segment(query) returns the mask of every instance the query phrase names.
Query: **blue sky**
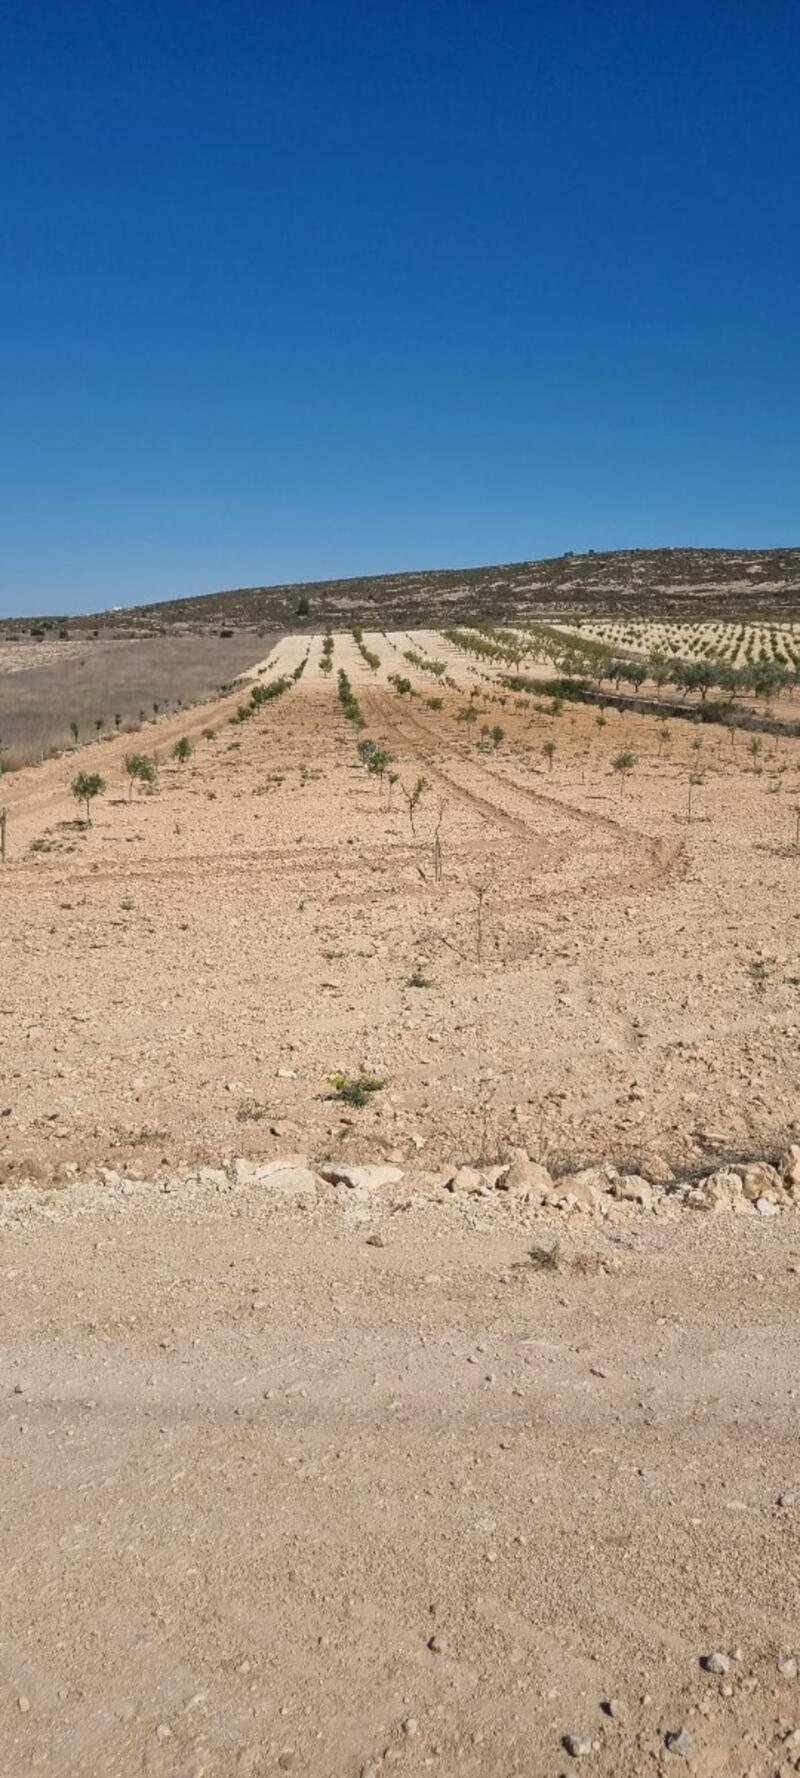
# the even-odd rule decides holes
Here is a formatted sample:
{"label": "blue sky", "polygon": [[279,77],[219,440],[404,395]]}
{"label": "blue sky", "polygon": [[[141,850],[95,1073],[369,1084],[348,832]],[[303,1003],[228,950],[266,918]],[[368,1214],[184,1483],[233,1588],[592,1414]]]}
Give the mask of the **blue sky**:
{"label": "blue sky", "polygon": [[800,17],[794,4],[701,0],[391,0],[272,3],[268,0],[5,0],[0,34],[0,612],[86,609],[239,585],[662,543],[800,543]]}

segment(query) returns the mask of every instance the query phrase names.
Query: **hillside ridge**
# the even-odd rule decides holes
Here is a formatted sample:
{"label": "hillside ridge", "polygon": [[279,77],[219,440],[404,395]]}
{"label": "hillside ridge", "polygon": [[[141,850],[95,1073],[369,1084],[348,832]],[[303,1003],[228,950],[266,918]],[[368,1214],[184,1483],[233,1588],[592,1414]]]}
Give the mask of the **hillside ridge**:
{"label": "hillside ridge", "polygon": [[800,547],[749,549],[668,547],[574,554],[475,567],[457,567],[241,587],[81,615],[1,619],[0,636],[58,631],[148,634],[177,629],[264,626],[272,630],[349,626],[353,621],[393,628],[422,621],[504,616],[521,618],[562,608],[581,615],[645,614],[656,611],[673,616],[789,616],[800,610]]}

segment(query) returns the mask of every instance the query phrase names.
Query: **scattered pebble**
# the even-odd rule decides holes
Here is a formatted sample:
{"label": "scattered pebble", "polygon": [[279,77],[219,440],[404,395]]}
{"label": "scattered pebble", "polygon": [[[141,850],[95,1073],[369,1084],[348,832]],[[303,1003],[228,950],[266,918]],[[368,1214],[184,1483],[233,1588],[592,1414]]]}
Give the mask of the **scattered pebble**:
{"label": "scattered pebble", "polygon": [[403,1720],[401,1725],[403,1733],[409,1737],[415,1736],[418,1731],[418,1723],[416,1718],[410,1717]]}
{"label": "scattered pebble", "polygon": [[730,1668],[730,1658],[722,1652],[714,1652],[706,1656],[701,1657],[701,1665],[706,1672],[716,1675],[726,1675]]}
{"label": "scattered pebble", "polygon": [[162,1722],[156,1727],[156,1737],[160,1742],[164,1742],[168,1740],[172,1737],[172,1731],[169,1725]]}
{"label": "scattered pebble", "polygon": [[613,1719],[623,1719],[627,1713],[627,1706],[623,1700],[616,1698],[611,1698],[605,1702],[603,1707],[606,1714]]}
{"label": "scattered pebble", "polygon": [[593,1745],[590,1737],[568,1734],[563,1739],[563,1746],[570,1756],[576,1759],[584,1757],[591,1754]]}
{"label": "scattered pebble", "polygon": [[667,1733],[665,1737],[665,1746],[670,1753],[686,1758],[692,1753],[694,1745],[692,1736],[684,1726],[678,1731]]}
{"label": "scattered pebble", "polygon": [[439,1637],[434,1634],[429,1639],[427,1645],[430,1651],[438,1654],[443,1652],[443,1645]]}
{"label": "scattered pebble", "polygon": [[24,1695],[20,1695],[17,1701],[20,1712],[24,1714],[28,1713],[30,1709],[30,1701],[28,1697]]}
{"label": "scattered pebble", "polygon": [[777,1662],[777,1668],[782,1677],[789,1679],[796,1679],[798,1670],[797,1661],[793,1656],[785,1655],[781,1655]]}

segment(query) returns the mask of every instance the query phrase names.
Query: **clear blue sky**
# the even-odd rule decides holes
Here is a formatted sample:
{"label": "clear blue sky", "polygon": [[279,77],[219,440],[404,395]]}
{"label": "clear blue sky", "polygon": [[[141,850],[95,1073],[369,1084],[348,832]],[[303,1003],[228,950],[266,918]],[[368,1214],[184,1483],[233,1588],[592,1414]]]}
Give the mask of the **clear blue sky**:
{"label": "clear blue sky", "polygon": [[800,543],[800,16],[793,0],[370,0],[4,0],[0,35],[0,611],[83,609],[245,584],[666,543]]}

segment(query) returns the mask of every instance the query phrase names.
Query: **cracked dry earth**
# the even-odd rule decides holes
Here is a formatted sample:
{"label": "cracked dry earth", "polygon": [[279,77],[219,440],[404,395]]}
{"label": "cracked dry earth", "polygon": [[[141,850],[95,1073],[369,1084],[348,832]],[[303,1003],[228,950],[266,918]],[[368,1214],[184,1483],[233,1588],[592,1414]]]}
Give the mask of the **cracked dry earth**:
{"label": "cracked dry earth", "polygon": [[[404,663],[407,636],[364,638],[382,661],[374,674],[343,635],[326,683],[315,638],[303,678],[249,723],[227,726],[238,698],[156,725],[136,743],[162,751],[159,794],[126,802],[120,739],[82,750],[79,764],[108,780],[89,832],[75,826],[65,757],[11,779],[0,961],[2,1515],[0,1519],[0,1772],[188,1777],[295,1772],[326,1778],[383,1774],[719,1774],[721,1778],[786,1778],[800,1762],[797,1379],[800,1222],[791,1208],[768,1218],[682,1208],[664,1216],[624,1202],[606,1219],[501,1193],[463,1197],[441,1189],[445,1168],[522,1149],[553,1167],[610,1159],[693,1174],[798,1139],[799,860],[792,843],[800,748],[789,742],[755,774],[725,736],[704,735],[705,778],[685,819],[693,729],[677,722],[667,745],[649,719],[538,710],[535,699],[479,704],[480,721],[505,728],[498,750],[485,751],[457,718],[473,683],[489,699],[503,694],[432,633],[414,632],[415,648],[445,661],[460,690],[444,692]],[[227,1161],[285,1156],[392,1163],[402,1178],[366,1196],[333,1185],[300,1209]],[[335,690],[345,666],[372,736],[396,753],[395,808],[362,769]],[[362,1111],[334,1102],[327,1074],[364,1068],[387,1080]],[[265,680],[302,659],[307,639],[286,638],[266,664]],[[400,792],[427,777],[413,835]],[[621,792],[610,760],[627,745],[638,764]],[[433,882],[432,835],[441,814],[445,880]],[[197,742],[183,769],[167,753],[182,731]],[[412,704],[387,683],[398,670],[415,681]],[[482,957],[477,959],[477,885],[484,891]]]}

